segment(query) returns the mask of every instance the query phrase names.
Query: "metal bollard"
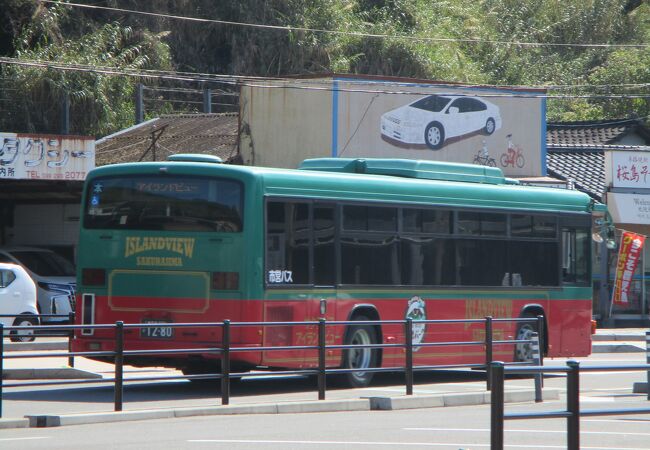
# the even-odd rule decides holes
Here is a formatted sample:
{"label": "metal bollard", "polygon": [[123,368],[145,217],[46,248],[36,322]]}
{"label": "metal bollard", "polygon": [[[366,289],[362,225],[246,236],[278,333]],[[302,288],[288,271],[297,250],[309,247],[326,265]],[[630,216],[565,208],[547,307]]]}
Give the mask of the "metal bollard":
{"label": "metal bollard", "polygon": [[[650,364],[650,331],[645,331],[645,360],[646,364]],[[647,399],[650,400],[650,370],[647,371],[646,378],[646,391]]]}
{"label": "metal bollard", "polygon": [[489,370],[493,357],[493,316],[485,316],[485,356],[486,378],[486,387],[487,391],[491,391],[491,370]]}
{"label": "metal bollard", "polygon": [[491,428],[490,435],[491,443],[490,450],[503,450],[504,446],[504,362],[495,361],[490,364],[490,368],[492,384],[491,395]]}
{"label": "metal bollard", "polygon": [[325,400],[326,392],[326,327],[326,322],[324,318],[320,318],[318,325],[318,399],[321,400]]}
{"label": "metal bollard", "polygon": [[0,322],[0,418],[2,418],[2,412],[3,390],[3,376],[2,376],[4,368],[4,325]]}
{"label": "metal bollard", "polygon": [[[543,315],[537,315],[537,322],[538,340],[540,351],[540,364],[538,365],[543,365],[545,343],[544,338],[544,334],[545,324]],[[543,378],[542,380],[542,387],[543,385]]]}
{"label": "metal bollard", "polygon": [[579,395],[580,391],[579,380],[579,362],[572,360],[566,362],[570,369],[567,378],[567,409],[570,414],[567,418],[567,450],[580,450],[580,412]]}
{"label": "metal bollard", "polygon": [[223,320],[222,344],[221,363],[222,374],[221,372],[221,389],[222,405],[228,405],[230,396],[230,344],[231,346],[230,337],[230,320]]}
{"label": "metal bollard", "polygon": [[124,324],[121,320],[115,323],[115,354],[114,358],[115,372],[114,401],[114,411],[122,411],[123,403],[123,362],[124,340]]}
{"label": "metal bollard", "polygon": [[[539,336],[537,333],[532,333],[531,339],[532,341],[533,361],[535,365],[540,366],[542,365],[540,353]],[[543,373],[539,372],[534,374],[535,398],[535,402],[543,402],[542,385]]]}
{"label": "metal bollard", "polygon": [[413,345],[412,334],[413,326],[412,319],[407,318],[404,325],[405,339],[405,375],[406,391],[406,395],[413,395],[414,374],[413,371]]}
{"label": "metal bollard", "polygon": [[[74,367],[74,357],[75,356],[71,355],[72,351],[72,342],[74,339],[74,329],[70,327],[68,334],[68,354],[69,352],[68,361],[68,366],[70,367]],[[74,312],[70,312],[68,316],[69,316],[69,326],[73,326],[75,322],[75,314]]]}

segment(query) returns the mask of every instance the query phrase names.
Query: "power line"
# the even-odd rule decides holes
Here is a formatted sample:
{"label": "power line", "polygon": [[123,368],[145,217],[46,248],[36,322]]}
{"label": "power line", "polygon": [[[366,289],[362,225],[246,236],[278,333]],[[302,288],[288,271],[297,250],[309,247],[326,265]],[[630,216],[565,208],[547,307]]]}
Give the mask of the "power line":
{"label": "power line", "polygon": [[[121,69],[106,67],[64,63],[49,61],[20,60],[15,58],[0,57],[0,64],[10,64],[29,67],[67,71],[93,73],[114,76],[126,76],[143,79],[155,79],[205,83],[212,82],[230,85],[271,89],[285,89],[359,93],[399,95],[432,95],[431,88],[448,89],[504,90],[498,93],[483,91],[475,94],[466,92],[461,95],[468,97],[499,98],[535,98],[558,99],[645,99],[650,98],[650,93],[610,94],[547,94],[548,86],[520,86],[486,85],[451,83],[436,83],[424,80],[407,82],[351,79],[326,76],[316,79],[270,78],[209,74],[194,74],[169,71]],[[384,88],[365,88],[334,86],[339,82],[345,82],[352,86],[380,86]],[[455,95],[449,92],[438,92],[442,95]],[[650,87],[650,83],[638,86]],[[423,92],[413,89],[429,89]]]}
{"label": "power line", "polygon": [[72,3],[56,0],[41,0],[45,3],[83,8],[141,15],[153,17],[187,21],[262,29],[279,30],[288,32],[297,31],[336,35],[382,39],[402,40],[416,42],[453,43],[460,43],[506,45],[525,47],[552,47],[599,48],[646,48],[650,47],[649,43],[631,44],[594,44],[572,43],[550,43],[515,41],[507,41],[472,38],[442,38],[368,33],[320,29],[287,25],[274,25],[258,24],[192,17],[149,12],[102,6]]}
{"label": "power line", "polygon": [[[281,81],[297,84],[321,84],[333,77],[350,84],[360,85],[379,84],[402,88],[409,86],[428,84],[434,84],[439,87],[468,88],[483,88],[536,90],[550,90],[594,88],[598,89],[625,88],[650,88],[650,83],[591,85],[584,84],[578,85],[485,85],[444,82],[431,82],[427,80],[394,81],[380,80],[364,80],[360,78],[343,78],[330,74],[324,74],[322,78],[266,77],[230,75],[144,69],[115,68],[103,66],[87,65],[49,61],[29,60],[7,57],[0,57],[0,64],[9,64],[67,71],[74,71],[95,73],[107,75],[126,76],[142,78],[155,78],[165,80],[210,83],[221,83],[233,86],[242,85],[246,82]],[[154,86],[147,89],[156,89]]]}

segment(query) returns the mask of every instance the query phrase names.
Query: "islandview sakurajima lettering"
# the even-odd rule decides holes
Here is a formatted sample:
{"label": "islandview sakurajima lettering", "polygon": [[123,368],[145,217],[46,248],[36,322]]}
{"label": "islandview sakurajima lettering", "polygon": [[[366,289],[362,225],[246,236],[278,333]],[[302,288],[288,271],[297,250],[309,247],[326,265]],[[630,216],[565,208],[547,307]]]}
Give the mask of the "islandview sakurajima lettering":
{"label": "islandview sakurajima lettering", "polygon": [[182,256],[181,257],[153,256],[137,256],[136,261],[136,265],[141,266],[155,266],[178,267],[183,266],[183,256],[187,258],[192,258],[196,238],[161,237],[126,237],[125,242],[125,258],[151,251],[162,251],[171,252]]}

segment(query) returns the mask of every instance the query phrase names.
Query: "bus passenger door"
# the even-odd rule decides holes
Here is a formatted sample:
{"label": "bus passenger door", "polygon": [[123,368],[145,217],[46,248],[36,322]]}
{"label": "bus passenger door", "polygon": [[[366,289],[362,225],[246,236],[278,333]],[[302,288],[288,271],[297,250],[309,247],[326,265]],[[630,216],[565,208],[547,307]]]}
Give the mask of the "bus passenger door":
{"label": "bus passenger door", "polygon": [[[313,248],[313,278],[315,288],[310,300],[309,320],[317,321],[321,318],[331,321],[336,320],[336,279],[337,273],[335,239],[335,206],[329,204],[315,203],[312,210]],[[336,335],[340,334],[335,327],[326,325],[326,343],[331,345],[337,342]],[[315,368],[318,364],[317,351],[309,351],[307,357],[307,364]],[[315,340],[314,345],[318,345],[318,329],[317,325],[314,329]],[[326,353],[331,356],[332,350]]]}

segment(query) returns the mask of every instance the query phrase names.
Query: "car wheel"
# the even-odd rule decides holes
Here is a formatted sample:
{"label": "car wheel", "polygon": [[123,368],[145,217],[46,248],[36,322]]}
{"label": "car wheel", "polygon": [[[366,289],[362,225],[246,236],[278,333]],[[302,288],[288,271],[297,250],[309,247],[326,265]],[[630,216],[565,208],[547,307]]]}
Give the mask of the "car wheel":
{"label": "car wheel", "polygon": [[426,145],[431,149],[435,150],[439,149],[443,146],[445,138],[445,134],[443,126],[437,122],[433,122],[426,126],[424,138]]}
{"label": "car wheel", "polygon": [[[346,369],[359,369],[376,367],[379,359],[379,350],[368,348],[357,348],[343,350],[343,362],[342,367]],[[346,332],[345,345],[369,345],[376,344],[378,340],[376,331],[374,327],[370,325],[351,325]],[[364,387],[369,385],[375,372],[360,372],[347,372],[343,377],[346,385],[352,387]],[[357,316],[352,320],[365,321],[371,320],[364,316]]]}
{"label": "car wheel", "polygon": [[[13,342],[30,342],[34,341],[35,337],[35,331],[32,329],[28,329],[24,330],[15,330],[11,331],[10,340]],[[32,327],[38,324],[35,318],[32,318],[23,316],[15,319],[13,325],[13,326],[28,327]]]}
{"label": "car wheel", "polygon": [[490,135],[494,133],[495,129],[495,122],[493,118],[488,118],[485,125],[484,130],[487,135]]}

